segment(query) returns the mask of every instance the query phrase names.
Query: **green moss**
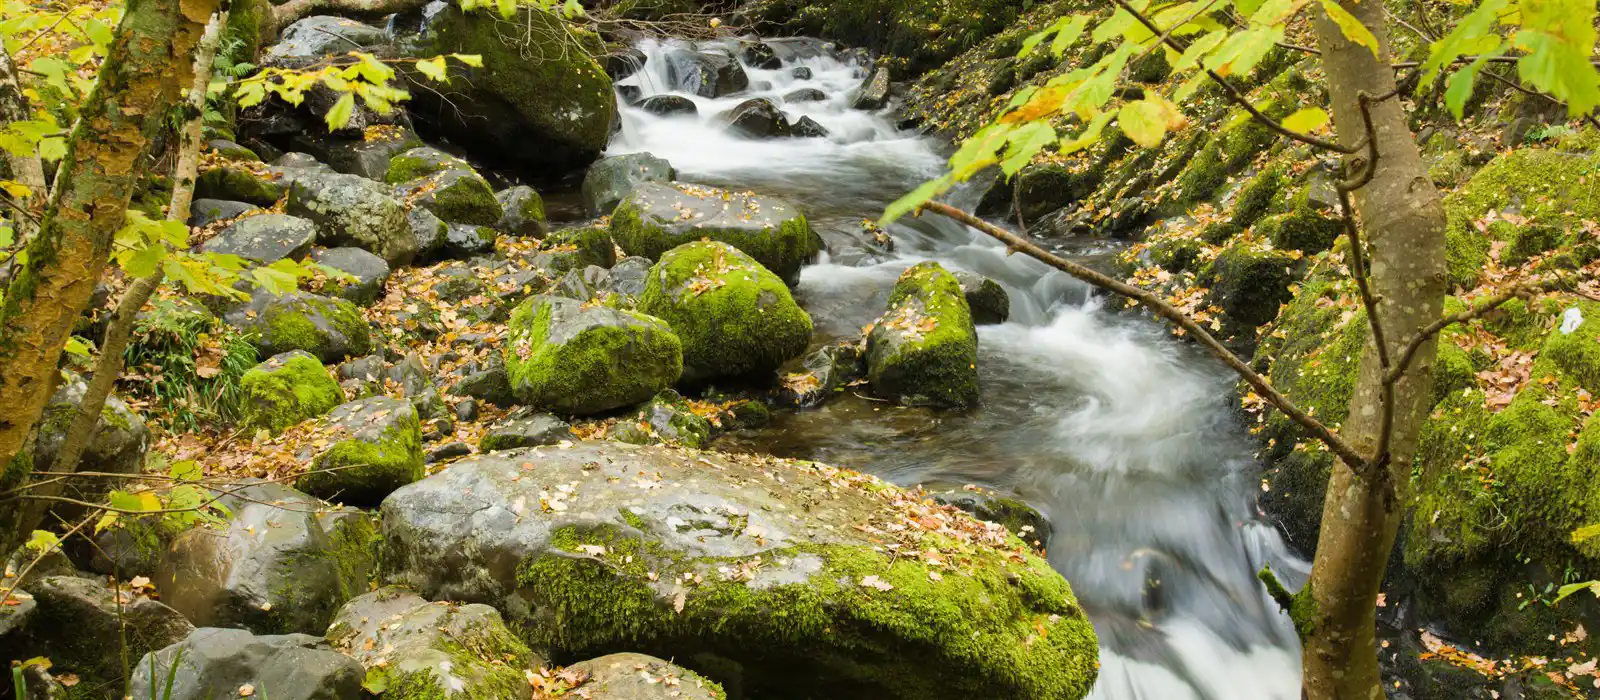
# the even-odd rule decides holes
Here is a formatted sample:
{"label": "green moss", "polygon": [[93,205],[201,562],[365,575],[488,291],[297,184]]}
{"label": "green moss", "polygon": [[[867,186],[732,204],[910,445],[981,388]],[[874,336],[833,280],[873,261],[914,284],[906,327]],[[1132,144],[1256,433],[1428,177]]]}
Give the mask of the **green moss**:
{"label": "green moss", "polygon": [[[611,223],[611,236],[629,254],[659,259],[661,255],[683,244],[708,239],[729,244],[748,255],[787,282],[796,282],[801,266],[815,257],[821,249],[821,241],[804,215],[797,212],[773,226],[757,226],[748,220],[736,226],[682,226],[671,232],[662,226],[673,223],[645,216],[635,201],[637,193],[624,199],[613,212]],[[761,210],[761,199],[752,199],[744,208]],[[703,196],[716,197],[715,192]],[[741,216],[736,209],[732,216]],[[700,196],[684,192],[688,196]]]}
{"label": "green moss", "polygon": [[[1579,221],[1600,219],[1600,196],[1591,182],[1600,167],[1600,156],[1588,156],[1551,150],[1528,148],[1503,153],[1475,174],[1470,181],[1445,199],[1448,224],[1446,236],[1450,282],[1463,287],[1475,286],[1479,275],[1486,266],[1492,240],[1506,240],[1495,236],[1496,232],[1530,236],[1523,245],[1528,248],[1550,248],[1571,243]],[[1519,226],[1481,232],[1477,226],[1488,213],[1513,211],[1524,220]]]}
{"label": "green moss", "polygon": [[[578,306],[576,301],[537,296],[524,301],[511,314],[505,361],[513,389],[524,402],[565,412],[587,414],[636,403],[675,383],[683,372],[683,347],[677,336],[659,319],[623,310],[600,308],[564,310],[564,314],[613,314],[608,320],[574,328],[575,334],[551,343],[552,315],[556,304]],[[568,318],[568,324],[584,324],[582,319]]]}
{"label": "green moss", "polygon": [[775,370],[781,363],[806,351],[813,327],[810,317],[794,301],[784,281],[733,246],[718,242],[698,242],[682,245],[663,255],[650,273],[639,310],[665,320],[683,342],[684,380],[699,381],[715,377],[730,377]]}
{"label": "green moss", "polygon": [[1541,357],[1548,360],[1572,377],[1581,386],[1592,394],[1600,395],[1600,302],[1582,301],[1575,305],[1584,321],[1569,333],[1563,333],[1559,327],[1550,333],[1541,350]]}
{"label": "green moss", "polygon": [[424,195],[424,205],[441,219],[447,222],[486,226],[496,225],[500,221],[503,211],[488,183],[474,172],[451,171],[429,177],[428,182],[434,187]]}
{"label": "green moss", "polygon": [[542,248],[556,253],[549,268],[556,272],[564,272],[570,270],[581,270],[591,265],[610,269],[616,262],[615,245],[608,229],[598,226],[583,226],[554,231],[543,240]]}
{"label": "green moss", "polygon": [[1287,169],[1281,165],[1275,165],[1264,170],[1248,182],[1240,191],[1234,203],[1231,223],[1240,229],[1248,228],[1268,212],[1273,202],[1285,184]]}
{"label": "green moss", "polygon": [[[246,372],[240,381],[243,398],[243,420],[241,426],[247,430],[264,429],[277,433],[304,420],[326,414],[344,401],[343,393],[336,380],[318,359],[304,352],[294,352],[286,356],[279,356]],[[282,361],[275,367],[272,361]]]}
{"label": "green moss", "polygon": [[1219,254],[1203,276],[1210,288],[1212,302],[1224,311],[1229,321],[1241,326],[1253,328],[1269,322],[1278,316],[1279,306],[1293,298],[1289,288],[1296,276],[1292,269],[1296,259],[1281,251],[1264,247],[1252,240],[1237,239]]}
{"label": "green moss", "polygon": [[463,160],[428,147],[423,147],[410,150],[395,156],[390,160],[388,169],[385,175],[385,182],[392,185],[397,185],[410,182],[454,169],[471,170],[470,166]]}
{"label": "green moss", "polygon": [[[260,346],[272,355],[297,349],[323,356],[326,348],[334,342],[334,333],[343,338],[349,355],[358,356],[366,354],[371,348],[370,328],[357,307],[347,300],[302,295],[285,302],[270,303],[263,311],[261,319],[264,329],[259,339]],[[326,325],[326,329],[319,325],[318,318]]]}
{"label": "green moss", "polygon": [[374,440],[351,438],[338,441],[312,460],[312,469],[296,481],[296,488],[320,497],[337,496],[343,502],[355,504],[376,504],[395,489],[421,479],[424,475],[420,422],[413,410],[405,410],[390,420],[391,424]]}
{"label": "green moss", "polygon": [[900,277],[891,293],[888,312],[877,323],[868,340],[868,378],[877,393],[910,404],[961,408],[976,404],[980,394],[977,379],[977,341],[970,310],[956,278],[935,262],[924,262],[907,269]]}
{"label": "green moss", "polygon": [[200,174],[196,182],[196,196],[239,201],[266,207],[274,206],[287,192],[287,187],[269,176],[258,175],[245,168],[225,165],[208,169]]}
{"label": "green moss", "polygon": [[1196,239],[1184,237],[1161,238],[1150,243],[1149,252],[1151,262],[1170,272],[1177,272],[1193,268],[1203,248],[1202,243]]}
{"label": "green moss", "polygon": [[[909,698],[955,695],[974,697],[1083,697],[1095,677],[1094,631],[1075,604],[1067,584],[1042,561],[1025,553],[1020,563],[1006,563],[991,550],[971,550],[973,565],[965,572],[935,572],[917,558],[889,556],[863,547],[807,546],[763,552],[764,562],[805,557],[820,568],[799,581],[758,586],[710,572],[747,563],[740,559],[687,559],[607,525],[587,530],[565,528],[551,535],[554,548],[574,553],[596,543],[606,548],[603,557],[545,554],[522,563],[518,583],[541,617],[525,629],[531,642],[581,659],[621,648],[692,659],[707,657],[781,660],[783,666],[745,664],[747,687],[778,689],[785,687],[784,674],[843,676],[829,682],[837,688]],[[704,577],[683,599],[682,611],[675,610],[673,597],[652,587],[651,573],[662,582],[680,580],[685,573]],[[888,585],[881,590],[857,583],[872,575]]]}

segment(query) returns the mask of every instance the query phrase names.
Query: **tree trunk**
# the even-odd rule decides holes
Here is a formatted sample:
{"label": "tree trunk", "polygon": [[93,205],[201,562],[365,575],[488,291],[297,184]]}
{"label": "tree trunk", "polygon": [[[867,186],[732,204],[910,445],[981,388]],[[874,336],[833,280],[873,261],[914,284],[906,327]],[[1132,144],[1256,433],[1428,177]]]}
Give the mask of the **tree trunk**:
{"label": "tree trunk", "polygon": [[[1380,700],[1384,697],[1377,661],[1375,634],[1376,599],[1396,537],[1422,423],[1426,420],[1431,389],[1434,342],[1430,339],[1417,354],[1409,371],[1395,385],[1388,468],[1358,473],[1344,461],[1335,462],[1326,495],[1321,530],[1308,589],[1300,594],[1305,695],[1312,700]],[[1444,215],[1439,194],[1428,177],[1398,98],[1371,104],[1369,111],[1378,157],[1374,178],[1353,195],[1370,253],[1370,282],[1378,301],[1377,317],[1391,358],[1441,314],[1445,294]],[[1382,2],[1347,2],[1343,4],[1379,39],[1380,56],[1345,38],[1338,27],[1318,9],[1314,24],[1328,81],[1335,128],[1342,144],[1365,143],[1367,132],[1360,96],[1379,97],[1395,90]],[[1377,454],[1383,422],[1384,372],[1370,328],[1347,418],[1339,433],[1363,454]],[[1365,152],[1351,157],[1352,171],[1360,172]]]}
{"label": "tree trunk", "polygon": [[[29,196],[13,198],[13,223],[16,231],[23,234],[33,231],[30,217],[38,215],[33,203],[45,200],[47,193],[42,162],[36,152],[27,156],[21,156],[5,151],[5,160],[12,180],[32,190]],[[12,56],[0,45],[0,125],[32,119],[32,108],[24,94]],[[26,240],[26,235],[19,235],[17,240]]]}
{"label": "tree trunk", "polygon": [[[150,137],[161,129],[172,108],[193,81],[193,53],[218,0],[130,0],[96,84],[69,139],[68,151],[45,209],[38,233],[25,249],[27,259],[8,286],[0,313],[0,416],[0,465],[9,465],[24,447],[54,385],[59,356],[105,267],[115,232],[123,226],[130,196],[144,174]],[[16,538],[15,523],[0,522],[0,539]],[[17,509],[0,507],[0,521],[12,520]]]}

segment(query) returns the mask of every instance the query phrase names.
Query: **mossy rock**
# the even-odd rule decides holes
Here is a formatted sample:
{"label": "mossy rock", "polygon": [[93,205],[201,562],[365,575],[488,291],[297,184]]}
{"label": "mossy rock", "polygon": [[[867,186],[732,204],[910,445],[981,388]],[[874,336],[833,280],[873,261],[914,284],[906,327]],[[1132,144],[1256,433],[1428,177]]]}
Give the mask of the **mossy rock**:
{"label": "mossy rock", "polygon": [[311,220],[317,226],[319,243],[328,247],[347,246],[362,248],[383,258],[392,268],[409,263],[421,252],[428,241],[417,234],[408,220],[406,209],[383,185],[358,175],[326,173],[306,173],[295,176],[287,207],[288,213]]}
{"label": "mossy rock", "polygon": [[332,444],[312,460],[311,469],[296,481],[297,488],[315,496],[363,507],[374,506],[395,489],[421,479],[424,473],[420,423],[417,412],[410,401],[380,396],[362,399],[339,406],[329,415],[324,428]]}
{"label": "mossy rock", "polygon": [[[1447,261],[1451,284],[1466,288],[1474,287],[1487,264],[1492,242],[1498,239],[1519,245],[1511,254],[1514,259],[1571,243],[1583,220],[1600,220],[1600,201],[1593,196],[1593,173],[1600,168],[1600,156],[1526,147],[1503,153],[1473,175],[1469,181],[1444,199],[1448,221],[1446,233]],[[1498,212],[1512,212],[1521,219],[1516,226],[1479,231],[1478,225],[1486,216]]]}
{"label": "mossy rock", "polygon": [[395,187],[393,196],[409,205],[425,208],[447,223],[483,226],[493,226],[499,224],[504,212],[488,182],[476,172],[467,168],[451,168],[408,181]]}
{"label": "mossy rock", "polygon": [[667,390],[659,394],[646,404],[633,421],[621,420],[608,434],[608,439],[639,445],[662,444],[700,449],[706,447],[713,435],[713,426],[709,420],[695,413],[689,403],[675,391]]}
{"label": "mossy rock", "polygon": [[979,206],[980,213],[993,214],[1005,212],[1015,214],[1019,206],[1023,220],[1033,222],[1057,210],[1075,203],[1090,195],[1099,183],[1102,172],[1092,167],[1079,170],[1056,164],[1039,164],[1026,167],[1008,180],[1003,178],[988,190]]}
{"label": "mossy rock", "polygon": [[875,394],[908,405],[921,405],[950,408],[964,408],[977,404],[979,397],[977,370],[977,338],[969,307],[957,279],[936,262],[924,262],[911,267],[901,275],[891,293],[887,312],[876,321],[867,337],[868,379]]}
{"label": "mossy rock", "polygon": [[[588,679],[582,688],[601,698],[615,698],[619,700],[670,700],[676,698],[687,700],[726,700],[727,696],[721,685],[690,670],[650,656],[624,652],[587,660],[569,666],[570,670],[586,674]],[[672,679],[671,685],[663,681],[668,678]]]}
{"label": "mossy rock", "polygon": [[503,214],[497,228],[511,235],[535,238],[542,238],[549,230],[544,203],[538,192],[531,187],[520,185],[511,187],[496,193],[495,198],[501,206]]}
{"label": "mossy rock", "polygon": [[471,171],[471,167],[465,160],[435,148],[423,146],[405,151],[391,158],[383,180],[392,185],[399,185],[450,170],[464,169]]}
{"label": "mossy rock", "polygon": [[[1097,638],[1064,579],[1001,528],[909,497],[875,478],[812,463],[606,442],[582,442],[568,449],[538,448],[469,458],[392,495],[383,505],[385,571],[426,597],[505,605],[531,645],[563,658],[585,658],[626,649],[674,658],[715,680],[737,667],[743,691],[753,697],[1012,698],[1083,698],[1095,682]],[[923,557],[891,556],[861,527],[903,530],[919,553],[934,548],[962,562],[952,569]],[[917,524],[931,509],[950,526],[935,533]],[[564,497],[548,489],[541,508],[540,491],[549,483],[567,484]],[[520,463],[538,463],[538,479],[525,478]],[[494,519],[493,526],[467,525],[481,515]]]}
{"label": "mossy rock", "polygon": [[537,262],[540,266],[556,273],[585,269],[590,266],[610,269],[616,262],[616,248],[609,230],[599,226],[580,226],[555,231],[547,236],[540,247],[544,254]]}
{"label": "mossy rock", "polygon": [[281,181],[264,166],[259,163],[248,163],[240,161],[211,167],[200,173],[195,182],[195,196],[201,198],[238,201],[270,208],[288,192],[288,184]]}
{"label": "mossy rock", "polygon": [[597,215],[610,215],[621,201],[628,196],[640,182],[671,182],[677,178],[676,170],[665,160],[646,153],[635,153],[601,159],[590,166],[582,185],[583,198],[590,212]]}
{"label": "mossy rock", "polygon": [[640,184],[614,211],[611,226],[612,239],[629,254],[656,259],[679,245],[704,239],[719,241],[734,246],[789,283],[797,281],[800,267],[813,259],[822,250],[822,242],[805,217],[792,205],[780,199],[695,185],[647,182]]}
{"label": "mossy rock", "polygon": [[539,295],[527,299],[511,313],[504,358],[513,393],[524,403],[576,415],[587,415],[639,403],[677,382],[683,370],[683,345],[665,322],[651,316],[599,306],[591,306],[568,298]]}
{"label": "mossy rock", "polygon": [[317,358],[299,349],[276,355],[247,372],[241,380],[243,414],[242,427],[249,429],[263,429],[276,433],[305,420],[326,414],[345,400],[337,381]]}
{"label": "mossy rock", "polygon": [[1239,192],[1234,201],[1231,223],[1240,229],[1247,228],[1269,212],[1274,200],[1285,185],[1287,169],[1280,164],[1267,168],[1250,180]]}
{"label": "mossy rock", "polygon": [[1268,323],[1278,316],[1280,305],[1293,298],[1289,288],[1297,277],[1294,268],[1296,259],[1287,253],[1264,246],[1256,240],[1237,239],[1219,253],[1203,276],[1209,283],[1211,301],[1225,312],[1228,320],[1243,328],[1253,328]]}
{"label": "mossy rock", "polygon": [[1255,226],[1255,234],[1269,241],[1279,250],[1296,250],[1309,254],[1313,254],[1327,250],[1344,230],[1342,220],[1318,213],[1308,208],[1302,208],[1289,213],[1269,216],[1257,222]]}
{"label": "mossy rock", "polygon": [[710,241],[685,244],[665,253],[651,271],[638,309],[643,312],[663,319],[683,341],[683,381],[691,382],[772,372],[789,359],[804,352],[810,340],[813,325],[809,316],[793,299],[785,283],[750,256],[725,243]]}
{"label": "mossy rock", "polygon": [[330,298],[301,292],[292,292],[279,296],[265,290],[257,290],[248,304],[225,315],[225,320],[231,325],[250,335],[252,342],[262,356],[271,356],[295,350],[302,350],[325,362],[337,362],[349,356],[361,356],[370,352],[372,340],[369,325],[356,306],[345,299]]}

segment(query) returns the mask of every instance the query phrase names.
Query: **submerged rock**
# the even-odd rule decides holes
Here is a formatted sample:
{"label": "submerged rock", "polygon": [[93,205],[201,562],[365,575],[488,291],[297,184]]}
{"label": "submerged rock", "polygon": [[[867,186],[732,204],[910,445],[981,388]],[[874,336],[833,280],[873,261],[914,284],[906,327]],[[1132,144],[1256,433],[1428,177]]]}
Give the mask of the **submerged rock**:
{"label": "submerged rock", "polygon": [[936,262],[924,262],[910,268],[900,277],[891,293],[888,311],[876,321],[867,339],[868,378],[875,393],[906,405],[921,405],[950,408],[964,408],[976,404],[979,398],[977,370],[977,339],[969,307],[957,279]]}
{"label": "submerged rock", "polygon": [[312,468],[295,483],[297,487],[315,496],[361,506],[375,505],[395,489],[422,478],[424,466],[418,413],[410,401],[379,395],[338,406],[329,416],[325,427],[330,436],[331,445],[313,459]]}
{"label": "submerged rock", "polygon": [[813,259],[822,248],[821,240],[804,216],[792,205],[780,199],[680,183],[643,183],[614,210],[610,235],[629,254],[655,259],[677,246],[707,238],[734,246],[789,283],[796,281],[801,266]]}
{"label": "submerged rock", "polygon": [[583,197],[590,212],[599,215],[609,215],[634,189],[640,182],[670,182],[676,179],[677,173],[668,161],[646,153],[635,153],[601,159],[591,166],[587,173],[582,186]]}
{"label": "submerged rock", "polygon": [[783,99],[785,103],[816,102],[825,101],[828,99],[828,95],[820,89],[814,88],[800,88],[784,95]]}
{"label": "submerged rock", "polygon": [[258,636],[239,629],[199,628],[182,641],[139,659],[129,693],[135,698],[161,697],[165,700],[210,700],[265,695],[274,700],[359,700],[367,696],[362,687],[365,674],[359,662],[332,649],[323,637],[300,634]]}
{"label": "submerged rock", "polygon": [[327,636],[333,646],[359,661],[367,670],[367,687],[380,686],[386,697],[464,697],[476,700],[524,700],[530,695],[526,673],[543,665],[538,657],[506,627],[499,612],[486,605],[431,602],[399,587],[386,587],[353,599],[344,606],[329,628]]}
{"label": "submerged rock", "polygon": [[317,358],[301,350],[294,350],[273,356],[245,373],[240,380],[242,418],[241,425],[247,429],[264,429],[275,433],[308,419],[324,415],[344,401],[344,395],[338,383]]}
{"label": "submerged rock", "polygon": [[789,359],[803,353],[811,337],[812,320],[794,301],[783,281],[740,250],[726,243],[708,241],[684,244],[665,253],[651,271],[638,308],[667,322],[683,343],[683,381],[695,383],[717,378],[769,373]]}
{"label": "submerged rock", "polygon": [[[679,659],[702,672],[735,674],[750,697],[852,696],[898,698],[1034,697],[1081,698],[1094,682],[1097,654],[1095,635],[1063,579],[1002,529],[914,499],[876,479],[811,463],[586,441],[569,449],[537,448],[473,457],[392,495],[383,505],[385,569],[426,597],[503,605],[531,644],[576,659],[626,649]],[[891,556],[880,545],[890,530],[919,556]]]}
{"label": "submerged rock", "polygon": [[504,358],[513,393],[524,403],[576,415],[587,415],[638,403],[675,383],[682,372],[682,344],[666,323],[654,317],[600,306],[588,306],[572,299],[540,295],[525,300],[511,315]]}

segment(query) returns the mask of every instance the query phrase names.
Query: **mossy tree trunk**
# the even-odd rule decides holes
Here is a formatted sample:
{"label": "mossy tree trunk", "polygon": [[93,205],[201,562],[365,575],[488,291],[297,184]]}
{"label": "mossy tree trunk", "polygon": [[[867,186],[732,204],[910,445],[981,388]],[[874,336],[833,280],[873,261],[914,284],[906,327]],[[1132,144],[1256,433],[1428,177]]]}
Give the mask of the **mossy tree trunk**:
{"label": "mossy tree trunk", "polygon": [[[1397,357],[1407,343],[1441,315],[1446,286],[1444,243],[1445,217],[1439,194],[1427,174],[1398,98],[1384,99],[1363,109],[1363,98],[1379,98],[1396,90],[1382,2],[1343,2],[1344,6],[1372,31],[1379,41],[1379,55],[1351,41],[1319,9],[1314,23],[1328,84],[1335,128],[1341,143],[1353,146],[1368,139],[1368,117],[1378,156],[1372,180],[1354,192],[1354,202],[1370,252],[1370,283],[1377,300],[1377,321],[1390,357]],[[1376,601],[1401,519],[1410,474],[1431,391],[1434,342],[1429,340],[1394,387],[1388,463],[1376,459],[1375,469],[1336,461],[1326,494],[1320,534],[1308,590],[1302,592],[1298,618],[1303,636],[1304,691],[1309,700],[1381,700],[1384,696],[1374,643]],[[1362,454],[1377,455],[1383,440],[1385,372],[1370,327],[1347,419],[1339,434]],[[1362,172],[1367,151],[1351,157],[1351,171]]]}
{"label": "mossy tree trunk", "polygon": [[[0,464],[11,464],[26,443],[56,382],[59,357],[105,268],[115,233],[122,227],[130,197],[144,173],[152,137],[165,125],[173,107],[193,82],[193,53],[219,0],[130,0],[98,79],[69,138],[68,149],[35,235],[24,250],[26,258],[8,286],[0,310],[0,407]],[[16,530],[18,508],[0,505],[0,549],[27,535]]]}

